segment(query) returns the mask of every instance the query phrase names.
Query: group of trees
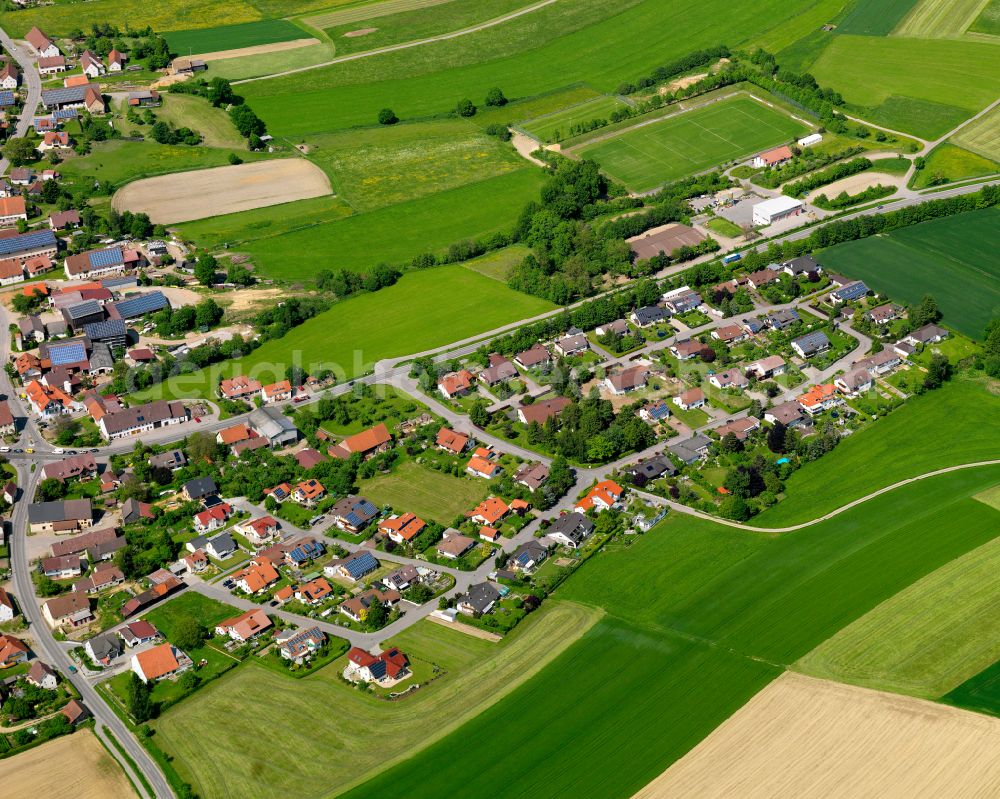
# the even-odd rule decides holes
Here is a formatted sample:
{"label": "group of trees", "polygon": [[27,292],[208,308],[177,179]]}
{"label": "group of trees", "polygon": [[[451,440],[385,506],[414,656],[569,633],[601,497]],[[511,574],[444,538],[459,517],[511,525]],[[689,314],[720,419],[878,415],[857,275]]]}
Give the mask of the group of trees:
{"label": "group of trees", "polygon": [[175,145],[183,144],[192,146],[200,144],[203,138],[199,132],[187,127],[175,127],[169,122],[162,120],[157,120],[150,129],[150,137],[159,144]]}
{"label": "group of trees", "polygon": [[193,306],[188,305],[177,308],[166,308],[156,313],[150,318],[156,326],[157,335],[169,337],[179,337],[192,330],[204,328],[210,329],[216,326],[223,319],[224,311],[210,296]]}
{"label": "group of trees", "polygon": [[328,291],[336,295],[338,299],[342,299],[362,291],[374,292],[380,289],[394,284],[402,274],[400,270],[386,264],[377,264],[366,274],[344,269],[334,270],[324,269],[317,274],[315,279],[317,288],[322,291]]}
{"label": "group of trees", "polygon": [[200,79],[172,84],[168,90],[175,93],[193,94],[204,97],[215,107],[228,107],[228,114],[235,128],[248,142],[249,149],[256,150],[263,148],[262,138],[266,133],[266,125],[245,102],[244,98],[234,91],[229,81],[221,77],[214,77],[209,80]]}

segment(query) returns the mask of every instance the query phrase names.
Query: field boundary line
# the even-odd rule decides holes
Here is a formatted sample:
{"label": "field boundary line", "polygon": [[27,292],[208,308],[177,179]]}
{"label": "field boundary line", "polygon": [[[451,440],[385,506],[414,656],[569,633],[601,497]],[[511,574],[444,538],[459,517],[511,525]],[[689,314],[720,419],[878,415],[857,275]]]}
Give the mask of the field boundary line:
{"label": "field boundary line", "polygon": [[413,41],[400,43],[357,53],[342,56],[320,63],[255,77],[234,81],[232,85],[238,85],[251,82],[271,79],[313,70],[324,67],[346,62],[449,40],[488,29],[541,9],[558,1],[556,0],[542,0],[533,5],[522,8],[508,14],[488,20],[473,26]]}
{"label": "field boundary line", "polygon": [[656,495],[634,489],[635,493],[661,504],[666,504],[673,510],[737,529],[763,533],[782,533],[796,531],[833,518],[870,500],[907,485],[944,474],[971,468],[1000,465],[1000,458],[949,466],[898,481],[845,504],[819,517],[793,525],[782,527],[758,527],[714,516]]}

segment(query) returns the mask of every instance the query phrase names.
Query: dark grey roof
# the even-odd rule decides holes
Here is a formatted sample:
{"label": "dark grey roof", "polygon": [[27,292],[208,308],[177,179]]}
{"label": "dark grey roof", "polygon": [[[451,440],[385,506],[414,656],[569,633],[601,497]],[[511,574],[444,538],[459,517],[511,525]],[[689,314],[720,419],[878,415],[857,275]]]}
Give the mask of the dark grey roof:
{"label": "dark grey roof", "polygon": [[71,320],[75,320],[97,314],[103,314],[103,309],[99,302],[95,300],[86,300],[81,302],[70,305],[64,308],[63,311]]}
{"label": "dark grey roof", "polygon": [[197,499],[206,496],[217,493],[218,489],[216,483],[211,477],[203,476],[191,480],[185,483],[183,487],[184,491],[193,499]]}
{"label": "dark grey roof", "polygon": [[468,592],[463,599],[478,613],[485,613],[490,606],[492,604],[499,600],[501,595],[495,586],[490,583],[485,582],[471,585]]}
{"label": "dark grey roof", "polygon": [[95,342],[89,359],[91,372],[98,369],[109,369],[114,367],[114,360],[109,345],[103,342]]}
{"label": "dark grey roof", "polygon": [[648,480],[657,478],[664,474],[675,475],[677,470],[669,459],[661,456],[652,458],[630,466],[625,469],[626,472],[635,476],[640,476]]}
{"label": "dark grey roof", "polygon": [[797,347],[807,354],[815,353],[830,346],[830,342],[825,332],[820,330],[808,333],[794,340],[791,344],[799,346]]}
{"label": "dark grey roof", "polygon": [[29,524],[58,522],[67,520],[92,519],[92,508],[89,498],[73,500],[33,503],[28,506]]}
{"label": "dark grey roof", "polygon": [[635,310],[634,315],[635,315],[636,323],[642,326],[666,319],[669,315],[666,311],[658,306],[646,306]]}
{"label": "dark grey roof", "polygon": [[547,533],[561,533],[574,540],[578,540],[575,536],[579,535],[582,538],[590,534],[594,528],[594,522],[583,514],[576,511],[564,514],[554,521],[548,528]]}
{"label": "dark grey roof", "polygon": [[149,460],[150,466],[154,468],[164,467],[165,468],[178,468],[184,466],[187,462],[185,454],[180,450],[175,449],[170,451],[152,456]]}
{"label": "dark grey roof", "polygon": [[790,269],[795,274],[800,274],[822,270],[821,265],[811,256],[800,256],[784,263],[782,266]]}
{"label": "dark grey roof", "polygon": [[207,544],[211,544],[215,550],[219,552],[234,551],[237,547],[236,542],[228,532],[222,532],[208,539]]}
{"label": "dark grey roof", "polygon": [[52,230],[44,229],[0,239],[0,256],[7,256],[30,251],[53,248],[57,247],[57,240]]}
{"label": "dark grey roof", "polygon": [[89,640],[88,644],[96,657],[100,660],[107,658],[112,658],[116,657],[122,653],[122,641],[115,632],[104,632]]}
{"label": "dark grey roof", "polygon": [[88,89],[94,88],[94,84],[84,84],[79,86],[64,87],[47,90],[42,90],[42,102],[48,108],[62,104],[83,102]]}

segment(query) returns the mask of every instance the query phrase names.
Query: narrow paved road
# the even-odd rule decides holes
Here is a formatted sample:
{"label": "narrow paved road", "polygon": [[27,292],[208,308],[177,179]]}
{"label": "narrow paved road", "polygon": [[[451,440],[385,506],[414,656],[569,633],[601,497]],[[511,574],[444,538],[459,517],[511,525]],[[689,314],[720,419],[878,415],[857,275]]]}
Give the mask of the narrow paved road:
{"label": "narrow paved road", "polygon": [[[24,107],[17,124],[13,136],[24,137],[33,123],[34,113],[41,98],[41,78],[34,65],[32,58],[23,48],[16,45],[4,30],[0,28],[0,42],[5,50],[18,64],[22,73],[22,80],[27,89]],[[7,158],[0,158],[0,174],[5,173],[9,166]]]}
{"label": "narrow paved road", "polygon": [[247,79],[233,81],[233,86],[261,80],[266,80],[308,71],[337,64],[449,40],[461,37],[497,26],[550,5],[558,0],[543,0],[535,4],[496,18],[462,29],[434,36],[337,57],[320,63]]}

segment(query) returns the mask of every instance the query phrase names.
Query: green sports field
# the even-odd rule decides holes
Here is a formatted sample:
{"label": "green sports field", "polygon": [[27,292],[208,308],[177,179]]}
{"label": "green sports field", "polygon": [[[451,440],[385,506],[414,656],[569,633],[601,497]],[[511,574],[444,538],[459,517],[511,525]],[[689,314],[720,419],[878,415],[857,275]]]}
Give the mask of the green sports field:
{"label": "green sports field", "polygon": [[361,483],[359,487],[361,493],[369,498],[379,506],[388,505],[398,512],[413,512],[426,521],[436,521],[447,526],[457,517],[474,508],[486,495],[485,481],[469,477],[459,477],[434,470],[410,461],[398,465],[390,474],[382,474]]}
{"label": "green sports field", "polygon": [[569,129],[571,125],[585,123],[595,119],[609,119],[612,112],[618,109],[626,107],[625,103],[617,97],[609,96],[600,96],[569,108],[524,122],[520,125],[526,132],[545,142],[560,141],[570,136]]}
{"label": "green sports field", "polygon": [[376,292],[347,299],[289,332],[282,338],[267,343],[242,360],[224,362],[188,375],[180,375],[137,396],[149,398],[213,396],[220,376],[251,375],[266,383],[283,378],[287,366],[297,363],[311,371],[330,368],[340,377],[355,377],[370,371],[378,359],[405,355],[448,344],[555,308],[551,303],[507,288],[504,284],[456,264],[407,273],[394,285]]}
{"label": "green sports field", "polygon": [[906,304],[916,303],[927,292],[937,299],[946,323],[973,339],[980,339],[988,322],[1000,314],[1000,264],[994,256],[995,244],[1000,233],[1000,210],[991,208],[911,226],[881,236],[868,238],[836,246],[823,253],[823,264],[836,271],[866,281],[866,285]]}
{"label": "green sports field", "polygon": [[806,130],[805,126],[783,114],[746,97],[736,97],[673,116],[662,121],[631,129],[604,141],[581,148],[578,154],[596,161],[605,172],[635,191],[646,191],[671,181],[788,141]]}
{"label": "green sports field", "polygon": [[[850,437],[821,459],[804,465],[785,482],[788,498],[754,518],[754,524],[765,527],[779,527],[806,522],[873,491],[904,479],[953,465],[998,458],[996,441],[1000,440],[1000,396],[989,390],[984,381],[957,379],[933,392],[908,399],[904,405],[859,434]],[[917,430],[934,430],[936,436],[913,435]],[[945,439],[948,446],[939,445]]]}
{"label": "green sports field", "polygon": [[284,19],[269,19],[222,26],[173,31],[164,36],[173,54],[183,55],[204,53],[242,48],[308,38],[308,34],[301,28]]}
{"label": "green sports field", "polygon": [[[814,676],[933,699],[939,698],[1000,658],[1000,616],[995,612],[1000,599],[1000,587],[995,578],[1000,562],[1000,540],[991,541],[942,567],[885,602],[831,638],[796,664],[796,668]],[[970,498],[953,509],[956,523],[999,528],[1000,512]]]}
{"label": "green sports field", "polygon": [[[576,572],[563,587],[565,597],[605,608],[609,617],[511,697],[416,756],[347,794],[351,799],[390,790],[422,796],[479,795],[618,799],[627,797],[686,752],[787,665],[900,590],[959,556],[993,539],[997,528],[963,524],[968,497],[1000,479],[1000,466],[936,478],[932,483],[904,489],[824,523],[784,537],[757,536],[678,514],[626,548],[612,548]],[[506,757],[497,758],[494,749],[464,749],[461,759],[453,756],[462,742],[486,737],[498,744]],[[511,773],[510,758],[521,765]]]}
{"label": "green sports field", "polygon": [[[200,691],[194,699],[181,703],[154,722],[157,744],[172,756],[175,769],[206,799],[227,796],[282,797],[333,796],[360,779],[372,775],[439,737],[496,702],[532,676],[587,631],[599,619],[599,612],[576,605],[554,602],[525,623],[498,645],[423,621],[391,641],[418,662],[438,664],[446,673],[403,702],[391,702],[369,696],[345,684],[340,675],[346,660],[341,659],[299,681],[271,669],[248,663]],[[274,756],[278,740],[282,748],[295,753],[296,767],[290,768],[287,758]],[[232,768],[219,770],[220,757]],[[245,713],[249,697],[254,710]]]}

